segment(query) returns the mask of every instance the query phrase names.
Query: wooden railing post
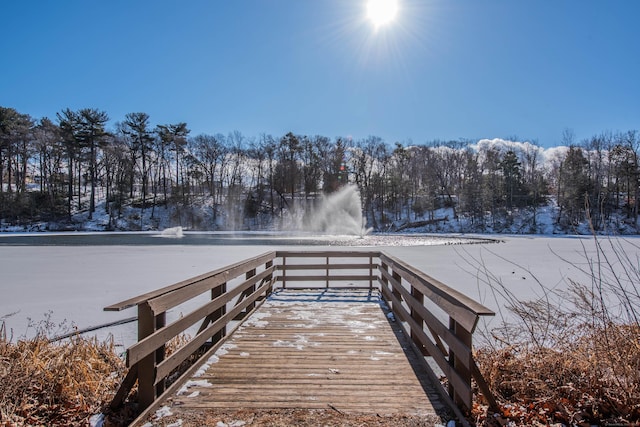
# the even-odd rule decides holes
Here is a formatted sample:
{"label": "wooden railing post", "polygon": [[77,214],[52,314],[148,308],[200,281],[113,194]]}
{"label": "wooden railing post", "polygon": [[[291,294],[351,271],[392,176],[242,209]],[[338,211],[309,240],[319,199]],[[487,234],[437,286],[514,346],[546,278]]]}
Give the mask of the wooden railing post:
{"label": "wooden railing post", "polygon": [[[255,268],[251,270],[250,270],[246,273],[245,278],[247,280],[256,275],[256,270]],[[253,294],[255,292],[256,288],[256,284],[253,284],[248,288],[246,292],[249,294]],[[247,307],[246,312],[248,313],[255,308],[255,302],[253,302]]]}
{"label": "wooden railing post", "polygon": [[[156,331],[166,326],[166,312],[162,312],[155,316],[155,329]],[[155,365],[161,362],[165,359],[166,345],[163,345],[157,349],[155,353]],[[160,381],[156,386],[155,395],[156,397],[161,395],[164,391],[165,387],[164,381]]]}
{"label": "wooden railing post", "polygon": [[286,287],[286,256],[283,256],[282,259],[282,286],[284,290]]}
{"label": "wooden railing post", "polygon": [[326,258],[326,267],[325,271],[326,277],[326,288],[329,288],[329,275],[330,269],[329,271],[330,259],[328,255]]}
{"label": "wooden railing post", "polygon": [[[383,274],[381,274],[381,281],[384,287],[388,287],[388,282],[389,284],[387,277]],[[382,271],[387,272],[388,272],[388,266],[385,262],[381,261],[380,268]]]}
{"label": "wooden railing post", "polygon": [[[164,389],[164,385],[160,382],[157,387],[155,386],[156,374],[155,368],[157,363],[164,359],[165,346],[164,345],[159,348],[138,362],[138,387],[139,403],[142,408],[148,407]],[[166,317],[164,312],[154,316],[154,312],[146,301],[138,305],[138,342],[152,334],[158,329],[165,325]]]}
{"label": "wooden railing post", "polygon": [[369,256],[369,289],[371,290],[373,287],[373,256]]}
{"label": "wooden railing post", "polygon": [[[420,330],[424,330],[424,320],[417,310],[412,306],[410,312],[411,318],[415,320]],[[411,328],[411,337],[413,341],[417,347],[423,355],[428,355],[426,349],[419,339],[415,331]],[[420,305],[424,305],[424,295],[413,286],[411,286],[411,295]]]}
{"label": "wooden railing post", "polygon": [[[450,348],[449,351],[449,363],[458,374],[463,382],[471,388],[472,372],[466,368],[460,359],[456,355],[454,351]],[[470,349],[472,348],[472,333],[468,331],[452,318],[449,319],[449,329],[462,343]],[[457,405],[463,406],[469,410],[472,410],[472,400],[467,401],[460,396],[450,384],[449,387],[449,394]]]}
{"label": "wooden railing post", "polygon": [[[227,283],[225,282],[216,287],[211,290],[211,299],[213,300],[226,293],[227,291]],[[213,323],[219,319],[227,313],[226,304],[225,304],[210,314],[210,323]],[[217,332],[212,336],[211,341],[212,344],[215,344],[221,340],[226,336],[226,324]],[[207,321],[207,326],[209,323]]]}
{"label": "wooden railing post", "polygon": [[[265,267],[266,270],[270,269],[273,265],[273,260],[271,260],[266,262]],[[273,288],[271,285],[267,290],[266,295],[267,297],[272,293],[273,289]],[[265,279],[266,280],[272,282],[273,280],[273,274],[269,274]]]}
{"label": "wooden railing post", "polygon": [[[392,278],[397,282],[399,286],[402,286],[402,278],[400,274],[394,270],[392,272]],[[402,301],[402,295],[400,291],[395,287],[397,286],[392,286],[392,292],[393,296],[397,298],[398,301]],[[392,307],[395,312],[396,308],[395,305]]]}

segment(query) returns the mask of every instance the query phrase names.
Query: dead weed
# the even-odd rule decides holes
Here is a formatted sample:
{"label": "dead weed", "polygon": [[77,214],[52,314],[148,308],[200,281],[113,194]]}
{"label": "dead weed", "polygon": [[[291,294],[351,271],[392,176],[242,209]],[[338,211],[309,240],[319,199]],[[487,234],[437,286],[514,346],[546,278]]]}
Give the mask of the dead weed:
{"label": "dead weed", "polygon": [[556,423],[581,426],[600,425],[638,425],[640,421],[640,325],[611,325],[605,329],[600,328],[580,336],[577,340],[552,348],[543,348],[521,345],[508,346],[498,349],[484,349],[477,352],[476,358],[482,372],[500,403],[501,412],[489,415],[487,407],[479,402],[474,403],[473,416],[477,424],[485,426],[524,425],[548,425]]}
{"label": "dead weed", "polygon": [[45,336],[40,334],[31,339],[19,340],[14,343],[7,339],[3,323],[0,327],[0,421],[2,425],[87,425],[90,416],[99,412],[103,406],[115,393],[124,371],[124,363],[116,354],[112,339],[102,342],[77,336],[55,343],[50,342]]}

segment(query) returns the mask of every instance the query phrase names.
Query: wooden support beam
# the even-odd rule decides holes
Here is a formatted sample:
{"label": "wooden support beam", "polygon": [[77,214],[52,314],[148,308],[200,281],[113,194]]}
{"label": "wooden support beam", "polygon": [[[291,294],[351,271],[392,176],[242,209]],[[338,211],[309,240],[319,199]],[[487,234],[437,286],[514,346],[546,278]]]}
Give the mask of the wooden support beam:
{"label": "wooden support beam", "polygon": [[282,275],[281,274],[282,288],[285,289],[286,289],[286,278],[287,266],[286,262],[287,260],[286,256],[283,255],[282,258],[282,263],[281,267]]}
{"label": "wooden support beam", "polygon": [[125,377],[116,393],[111,402],[109,406],[114,411],[118,409],[122,406],[130,392],[133,387],[138,379],[138,365],[136,364],[129,369]]}
{"label": "wooden support beam", "polygon": [[325,284],[326,284],[325,288],[329,288],[329,278],[330,272],[329,263],[330,259],[328,255],[326,258],[326,271],[325,269],[326,279]]}
{"label": "wooden support beam", "polygon": [[[254,268],[245,273],[245,277],[247,281],[253,277],[256,276],[256,269]],[[250,286],[247,290],[247,294],[251,294],[256,291],[254,290],[256,289],[256,285],[254,282],[254,284]],[[249,312],[255,308],[255,301],[254,301],[246,308],[246,312]]]}
{"label": "wooden support beam", "polygon": [[[424,320],[420,314],[418,310],[417,311],[413,305],[410,309],[410,314],[420,329],[423,330],[424,324]],[[412,286],[411,289],[411,295],[415,302],[422,306],[424,303],[424,295]],[[414,342],[423,355],[428,355],[428,352],[424,346],[417,342],[417,338],[413,329],[411,331],[411,338]]]}
{"label": "wooden support beam", "polygon": [[[210,319],[209,323],[213,323],[223,317],[227,313],[226,307],[226,303],[212,313],[207,317]],[[211,290],[211,299],[214,300],[227,292],[227,285],[228,284],[224,283],[219,286]],[[226,335],[226,325],[213,335],[211,339],[212,344],[216,343],[223,339]],[[207,327],[199,329],[198,334]]]}
{"label": "wooden support beam", "polygon": [[[273,268],[273,260],[270,260],[266,262],[265,266],[265,270],[270,271],[272,272],[264,279],[262,280],[265,282],[269,282],[273,283],[273,272],[272,274]],[[273,289],[273,287],[272,286],[267,289],[267,291],[265,295],[267,297],[272,293]]]}
{"label": "wooden support beam", "polygon": [[[155,380],[156,352],[154,351],[143,358],[137,363],[138,367],[138,390],[139,404],[141,408],[145,408],[153,403],[157,395],[156,394]],[[155,316],[147,301],[138,305],[138,339],[139,341],[153,334],[156,328],[156,321]]]}

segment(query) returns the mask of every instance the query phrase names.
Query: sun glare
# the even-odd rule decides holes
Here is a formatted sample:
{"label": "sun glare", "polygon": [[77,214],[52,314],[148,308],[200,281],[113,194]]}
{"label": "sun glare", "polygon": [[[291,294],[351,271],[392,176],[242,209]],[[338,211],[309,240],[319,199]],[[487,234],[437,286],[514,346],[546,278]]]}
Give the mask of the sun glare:
{"label": "sun glare", "polygon": [[393,21],[397,14],[398,10],[398,0],[367,0],[367,16],[376,28],[386,25]]}

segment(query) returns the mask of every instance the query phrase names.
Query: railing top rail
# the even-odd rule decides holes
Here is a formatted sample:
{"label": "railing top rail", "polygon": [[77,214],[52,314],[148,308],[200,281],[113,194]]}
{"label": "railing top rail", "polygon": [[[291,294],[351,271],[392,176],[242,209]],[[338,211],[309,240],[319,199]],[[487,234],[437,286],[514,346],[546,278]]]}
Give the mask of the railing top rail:
{"label": "railing top rail", "polygon": [[131,298],[109,306],[105,307],[103,311],[121,311],[149,300],[202,281],[224,273],[235,267],[239,267],[258,260],[263,259],[267,260],[276,258],[276,251],[269,251],[255,257],[243,260],[210,272],[205,273],[183,281],[143,294]]}
{"label": "railing top rail", "polygon": [[395,257],[382,252],[380,256],[381,261],[385,263],[390,264],[396,269],[400,269],[419,280],[421,284],[425,286],[436,295],[449,303],[462,308],[478,316],[494,316],[495,312],[485,306],[462,293],[448,286],[415,268],[403,261]]}
{"label": "railing top rail", "polygon": [[276,252],[276,258],[287,257],[335,257],[339,256],[350,257],[379,257],[381,253],[380,251],[345,250],[335,250],[313,251],[280,250]]}
{"label": "railing top rail", "polygon": [[252,263],[284,258],[343,257],[374,257],[403,271],[417,280],[440,298],[477,316],[493,316],[494,312],[471,298],[431,277],[401,260],[384,252],[378,251],[346,250],[319,250],[311,251],[280,250],[266,252],[262,254],[183,281],[110,305],[104,308],[105,311],[120,311],[186,287],[226,273],[230,270]]}

